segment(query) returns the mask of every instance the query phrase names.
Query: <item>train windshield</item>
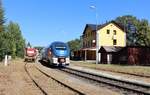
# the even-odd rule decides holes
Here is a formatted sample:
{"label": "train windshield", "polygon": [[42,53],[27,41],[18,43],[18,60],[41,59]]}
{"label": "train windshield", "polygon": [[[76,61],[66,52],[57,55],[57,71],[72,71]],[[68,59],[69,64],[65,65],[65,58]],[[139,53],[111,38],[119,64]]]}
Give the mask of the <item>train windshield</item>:
{"label": "train windshield", "polygon": [[56,50],[66,50],[66,46],[63,44],[56,44],[55,47]]}

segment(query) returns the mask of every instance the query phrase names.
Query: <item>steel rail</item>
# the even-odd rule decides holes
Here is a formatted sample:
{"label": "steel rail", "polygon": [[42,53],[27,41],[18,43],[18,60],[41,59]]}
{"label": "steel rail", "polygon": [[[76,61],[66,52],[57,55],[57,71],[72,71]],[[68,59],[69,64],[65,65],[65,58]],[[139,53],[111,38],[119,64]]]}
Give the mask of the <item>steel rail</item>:
{"label": "steel rail", "polygon": [[58,83],[71,90],[79,94],[80,95],[86,95],[80,91],[75,89],[68,85],[62,82],[51,76],[46,73],[37,67],[35,68],[38,70],[43,74],[48,77],[52,79]]}
{"label": "steel rail", "polygon": [[135,83],[127,81],[121,80],[114,78],[107,77],[100,75],[95,74],[83,71],[74,69],[67,67],[63,69],[59,69],[62,71],[64,71],[68,73],[73,74],[77,76],[79,76],[83,78],[90,79],[88,80],[97,81],[95,82],[106,84],[110,86],[115,87],[119,89],[123,89],[123,90],[139,94],[142,95],[140,94],[145,95],[150,95],[150,86],[144,85],[137,83]]}
{"label": "steel rail", "polygon": [[122,74],[131,75],[137,77],[150,78],[150,75],[144,75],[131,73],[121,71],[117,71],[109,70],[101,69],[99,68],[98,70],[106,71],[114,73],[118,73]]}
{"label": "steel rail", "polygon": [[35,85],[36,85],[36,87],[40,89],[40,90],[44,95],[48,95],[38,84],[32,77],[27,69],[27,63],[25,63],[24,68],[27,74]]}

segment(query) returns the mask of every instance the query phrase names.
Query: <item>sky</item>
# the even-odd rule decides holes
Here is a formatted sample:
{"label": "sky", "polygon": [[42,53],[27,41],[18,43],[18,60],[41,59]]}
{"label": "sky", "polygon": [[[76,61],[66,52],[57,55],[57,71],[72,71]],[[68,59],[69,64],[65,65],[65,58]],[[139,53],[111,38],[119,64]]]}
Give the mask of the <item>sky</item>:
{"label": "sky", "polygon": [[[23,37],[25,38],[26,42],[30,42],[32,46],[46,46],[50,44],[51,42],[56,41],[61,41],[65,42],[76,39],[76,38],[80,38],[84,30],[86,24],[97,24],[95,23],[101,24],[114,19],[119,16],[127,15],[131,15],[135,16],[140,19],[146,19],[150,21],[150,0],[2,0],[4,11],[5,9],[5,17],[7,22],[12,21],[18,23],[22,32]],[[96,6],[96,10],[90,8],[90,6],[94,6],[92,5]],[[97,20],[95,14],[97,13],[98,14],[98,18]]]}

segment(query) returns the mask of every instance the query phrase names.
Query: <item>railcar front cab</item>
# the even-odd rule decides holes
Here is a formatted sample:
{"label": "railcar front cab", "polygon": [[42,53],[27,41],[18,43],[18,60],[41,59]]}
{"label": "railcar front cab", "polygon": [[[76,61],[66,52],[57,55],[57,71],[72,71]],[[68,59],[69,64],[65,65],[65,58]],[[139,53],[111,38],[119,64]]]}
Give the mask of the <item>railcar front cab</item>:
{"label": "railcar front cab", "polygon": [[56,45],[52,45],[49,49],[48,51],[48,55],[52,64],[56,66],[64,66],[69,65],[70,61],[68,53],[69,53],[68,47],[63,45],[58,44],[60,45],[58,45],[57,43]]}
{"label": "railcar front cab", "polygon": [[58,57],[57,59],[57,57],[53,57],[52,60],[53,65],[58,66],[64,66],[69,65],[70,61],[69,58],[62,57]]}

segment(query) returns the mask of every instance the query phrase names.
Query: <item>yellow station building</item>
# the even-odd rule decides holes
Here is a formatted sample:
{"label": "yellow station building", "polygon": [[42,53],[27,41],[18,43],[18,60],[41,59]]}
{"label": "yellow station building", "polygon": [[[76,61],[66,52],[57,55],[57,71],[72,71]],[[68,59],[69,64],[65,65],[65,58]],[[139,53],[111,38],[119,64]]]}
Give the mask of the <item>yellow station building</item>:
{"label": "yellow station building", "polygon": [[114,21],[112,21],[110,22],[105,24],[98,27],[98,32],[97,30],[99,37],[99,41],[98,41],[100,46],[114,46],[125,47],[126,45],[126,32],[124,31],[124,27]]}
{"label": "yellow station building", "polygon": [[[91,24],[86,24],[85,28],[81,37],[82,45],[82,47],[79,51],[75,51],[74,54],[75,57],[80,57],[81,60],[95,60],[96,58],[96,43],[97,45],[96,37],[97,35],[95,34],[98,34],[98,41],[99,49],[104,46],[105,47],[125,47],[126,45],[126,32],[124,31],[125,29],[122,25],[115,22],[115,21],[111,21],[104,24],[100,25],[95,26],[97,25]],[[97,30],[96,29],[97,26]]]}

